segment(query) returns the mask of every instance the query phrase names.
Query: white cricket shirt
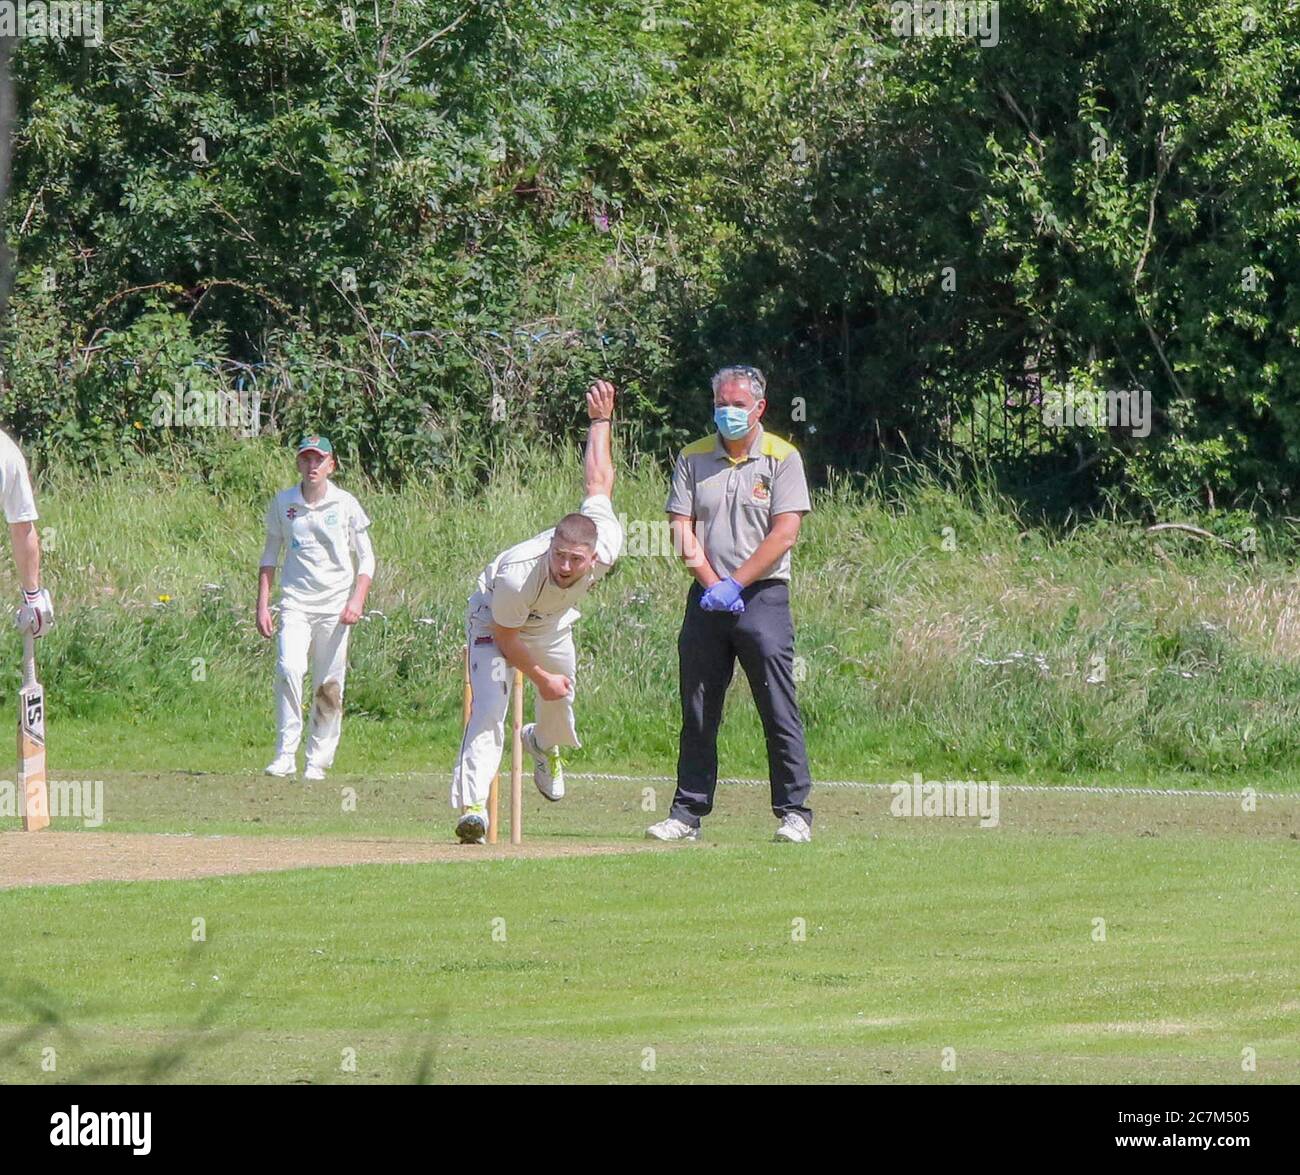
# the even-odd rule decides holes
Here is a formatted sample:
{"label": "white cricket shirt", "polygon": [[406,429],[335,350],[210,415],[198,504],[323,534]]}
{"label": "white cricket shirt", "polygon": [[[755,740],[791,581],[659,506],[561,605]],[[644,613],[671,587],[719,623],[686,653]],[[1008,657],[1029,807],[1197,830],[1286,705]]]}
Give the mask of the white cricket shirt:
{"label": "white cricket shirt", "polygon": [[355,574],[352,555],[370,520],[354,496],[327,481],[325,496],[313,506],[304,501],[300,483],[277,494],[268,507],[266,518],[267,539],[260,566],[277,566],[282,546],[286,551],[281,578],[281,605],[305,611],[335,612],[344,609],[352,592]]}

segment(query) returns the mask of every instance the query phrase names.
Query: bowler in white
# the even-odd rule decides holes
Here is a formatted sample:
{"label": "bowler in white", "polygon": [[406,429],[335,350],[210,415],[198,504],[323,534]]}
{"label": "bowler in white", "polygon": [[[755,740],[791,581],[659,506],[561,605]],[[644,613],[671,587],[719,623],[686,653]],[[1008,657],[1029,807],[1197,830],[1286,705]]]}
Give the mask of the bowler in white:
{"label": "bowler in white", "polygon": [[483,843],[488,831],[487,802],[491,780],[499,772],[511,684],[518,669],[536,688],[535,722],[523,727],[523,745],[534,760],[534,780],[543,797],[554,802],[565,795],[560,748],[579,746],[574,717],[576,654],[571,627],[581,617],[577,607],[592,586],[610,570],[622,549],[623,532],[610,500],[615,477],[610,438],[615,398],[614,385],[600,379],[587,391],[589,429],[584,460],[585,497],[578,512],[564,516],[557,526],[502,552],[483,569],[468,603],[467,638],[472,699],[471,712],[453,772],[450,803],[462,813],[455,830],[463,843]]}

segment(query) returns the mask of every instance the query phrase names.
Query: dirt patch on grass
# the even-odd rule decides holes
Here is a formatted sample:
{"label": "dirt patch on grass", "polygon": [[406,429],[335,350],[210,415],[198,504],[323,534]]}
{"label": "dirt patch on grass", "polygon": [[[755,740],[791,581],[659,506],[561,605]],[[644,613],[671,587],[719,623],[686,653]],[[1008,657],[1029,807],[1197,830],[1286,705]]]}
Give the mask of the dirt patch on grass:
{"label": "dirt patch on grass", "polygon": [[70,885],[98,881],[175,880],[320,867],[445,862],[474,862],[585,856],[651,850],[653,845],[541,841],[522,845],[472,846],[391,839],[204,836],[46,831],[38,833],[0,832],[0,889],[36,885]]}

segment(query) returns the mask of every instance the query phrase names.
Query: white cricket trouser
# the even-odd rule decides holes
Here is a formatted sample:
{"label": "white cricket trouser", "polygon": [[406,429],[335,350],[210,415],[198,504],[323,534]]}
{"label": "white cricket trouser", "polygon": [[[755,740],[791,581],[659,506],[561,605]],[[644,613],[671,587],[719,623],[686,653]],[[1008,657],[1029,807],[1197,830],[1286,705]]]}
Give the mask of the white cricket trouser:
{"label": "white cricket trouser", "polygon": [[342,705],[350,627],[341,622],[338,612],[309,613],[281,607],[278,639],[278,661],[275,686],[278,731],[277,756],[296,754],[301,740],[303,679],[310,665],[313,693],[306,761],[325,770],[332,766],[341,731]]}
{"label": "white cricket trouser", "polygon": [[[487,803],[492,778],[498,774],[506,744],[506,729],[515,670],[508,665],[491,635],[471,617],[467,630],[472,694],[471,713],[453,773],[450,804],[455,808]],[[535,738],[540,748],[579,747],[574,717],[574,691],[557,702],[534,697]],[[566,675],[575,684],[576,656],[571,627],[521,636],[536,661],[549,672]],[[525,749],[525,774],[532,774],[531,760]]]}

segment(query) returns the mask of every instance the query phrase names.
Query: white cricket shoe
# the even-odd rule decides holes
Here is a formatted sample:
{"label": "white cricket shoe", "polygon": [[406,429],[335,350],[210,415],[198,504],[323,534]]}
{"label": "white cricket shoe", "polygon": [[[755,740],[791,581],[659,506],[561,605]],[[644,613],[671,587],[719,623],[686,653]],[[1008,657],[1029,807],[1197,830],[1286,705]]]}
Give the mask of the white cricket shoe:
{"label": "white cricket shoe", "polygon": [[326,778],[324,769],[309,762],[304,769],[304,779],[310,781],[322,781]]}
{"label": "white cricket shoe", "polygon": [[699,828],[693,827],[674,817],[670,817],[649,827],[645,834],[647,838],[661,841],[698,840],[700,833]]}
{"label": "white cricket shoe", "polygon": [[264,775],[280,777],[292,777],[296,775],[296,757],[288,754],[277,755],[273,762],[264,769]]}
{"label": "white cricket shoe", "polygon": [[563,768],[558,747],[548,752],[542,750],[535,741],[535,724],[528,724],[522,728],[521,737],[522,743],[535,761],[534,780],[539,792],[548,800],[553,802],[561,800],[565,794]]}
{"label": "white cricket shoe", "polygon": [[456,835],[463,844],[484,844],[488,829],[488,821],[483,805],[474,805],[467,809],[456,825]]}
{"label": "white cricket shoe", "polygon": [[774,840],[778,843],[810,843],[812,838],[811,828],[807,821],[797,813],[788,813],[784,817],[774,836]]}

